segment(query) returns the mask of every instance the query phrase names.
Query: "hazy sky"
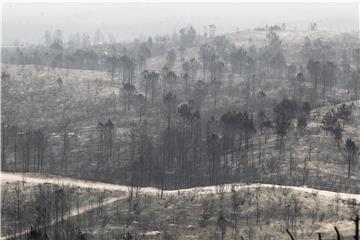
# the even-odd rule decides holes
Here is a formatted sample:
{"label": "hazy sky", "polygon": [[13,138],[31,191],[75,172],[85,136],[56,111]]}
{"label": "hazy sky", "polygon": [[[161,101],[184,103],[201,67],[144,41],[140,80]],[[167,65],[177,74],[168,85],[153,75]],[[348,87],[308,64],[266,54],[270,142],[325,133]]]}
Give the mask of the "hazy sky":
{"label": "hazy sky", "polygon": [[35,43],[42,40],[44,31],[49,30],[62,29],[66,39],[69,34],[79,32],[93,34],[99,27],[106,37],[111,32],[119,40],[128,40],[144,36],[169,33],[180,30],[181,26],[193,25],[197,31],[202,33],[206,25],[213,24],[217,25],[217,32],[235,32],[237,27],[241,30],[265,25],[286,23],[288,28],[302,30],[306,29],[310,22],[318,22],[319,28],[336,31],[344,31],[357,30],[359,25],[359,3],[237,3],[11,3],[3,3],[2,25],[2,36],[4,44],[9,44],[16,40],[23,42]]}

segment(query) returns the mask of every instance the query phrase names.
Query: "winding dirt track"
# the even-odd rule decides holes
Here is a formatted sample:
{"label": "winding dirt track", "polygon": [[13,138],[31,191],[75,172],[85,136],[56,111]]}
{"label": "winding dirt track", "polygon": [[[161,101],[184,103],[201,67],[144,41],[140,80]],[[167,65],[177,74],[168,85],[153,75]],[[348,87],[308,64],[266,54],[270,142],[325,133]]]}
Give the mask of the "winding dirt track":
{"label": "winding dirt track", "polygon": [[[28,173],[24,174],[20,173],[12,173],[0,172],[1,183],[4,184],[14,182],[19,182],[23,181],[32,184],[42,184],[46,183],[84,188],[113,191],[128,192],[130,186],[99,182],[76,179],[52,175],[43,176],[39,174],[34,174]],[[316,189],[313,188],[293,186],[269,184],[263,184],[257,183],[249,184],[235,183],[233,184],[225,184],[223,187],[225,192],[230,192],[233,185],[237,191],[238,190],[249,188],[256,188],[260,187],[262,188],[289,189],[306,193],[315,193],[319,196],[333,198],[338,194],[339,198],[346,200],[347,199],[353,199],[360,202],[360,194],[343,193]],[[164,196],[178,194],[194,193],[201,194],[217,193],[217,186],[207,186],[205,187],[197,187],[184,189],[170,190],[163,190]],[[149,187],[144,187],[140,189],[142,193],[151,194],[158,194],[160,190],[159,188]]]}
{"label": "winding dirt track", "polygon": [[[20,173],[14,173],[0,172],[1,184],[4,184],[18,182],[25,182],[31,184],[45,184],[45,183],[83,188],[100,190],[117,191],[120,193],[120,197],[111,197],[104,199],[103,207],[118,201],[128,198],[126,193],[130,190],[129,186],[82,180],[64,177],[51,175],[44,176],[39,174],[34,174],[28,173],[24,174]],[[237,191],[238,190],[249,188],[260,188],[289,189],[305,193],[311,193],[316,194],[321,197],[329,198],[333,198],[338,194],[339,198],[344,200],[353,199],[360,203],[360,194],[339,193],[335,192],[315,189],[306,187],[286,186],[267,184],[245,184],[237,183],[235,184],[226,184],[222,186],[222,191],[226,192],[230,192],[233,185]],[[199,194],[208,194],[217,192],[217,186],[209,186],[205,187],[197,187],[185,189],[171,190],[164,190],[163,192],[164,196],[183,194],[190,194],[194,193]],[[99,207],[97,204],[88,204],[78,210],[74,209],[64,218],[67,219]],[[161,189],[150,187],[145,187],[140,189],[142,193],[153,195],[158,195]],[[15,235],[1,237],[1,239],[11,239],[18,236],[24,235],[27,231],[24,231]],[[56,224],[53,220],[51,224]]]}

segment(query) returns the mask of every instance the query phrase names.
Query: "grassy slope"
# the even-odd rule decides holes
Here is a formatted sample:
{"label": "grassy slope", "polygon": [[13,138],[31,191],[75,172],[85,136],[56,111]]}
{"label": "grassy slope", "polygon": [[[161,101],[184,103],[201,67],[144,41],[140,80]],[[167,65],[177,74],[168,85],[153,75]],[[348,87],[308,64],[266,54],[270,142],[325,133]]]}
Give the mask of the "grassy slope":
{"label": "grassy slope", "polygon": [[[351,121],[345,124],[343,135],[343,141],[338,148],[333,136],[321,129],[321,119],[325,112],[332,108],[336,108],[340,105],[328,106],[315,109],[311,112],[310,119],[304,133],[300,133],[296,128],[296,121],[294,121],[289,132],[285,138],[285,143],[284,160],[280,164],[278,172],[282,172],[283,181],[287,183],[286,179],[291,181],[298,180],[292,184],[300,185],[304,184],[318,188],[337,190],[342,185],[334,186],[339,183],[350,186],[346,191],[359,192],[360,174],[360,164],[358,159],[352,163],[351,174],[351,181],[347,180],[348,168],[348,163],[346,160],[346,155],[343,144],[347,138],[351,137],[356,143],[360,143],[360,134],[359,130],[360,120],[360,101],[347,102],[347,104],[354,103],[353,114]],[[254,137],[254,154],[249,154],[249,161],[254,163],[257,168],[264,168],[259,166],[259,141],[262,146],[261,155],[261,165],[268,166],[274,162],[279,161],[279,143],[277,135],[273,132],[268,135],[267,143],[265,145],[265,136],[259,136]],[[272,175],[269,171],[260,171],[261,178],[265,181],[269,181]],[[306,181],[302,183],[305,163],[308,170],[308,177]],[[293,171],[290,174],[290,158],[292,158]],[[311,147],[311,158],[309,161],[309,151]]]}
{"label": "grassy slope", "polygon": [[[70,114],[74,115],[73,126],[79,133],[79,141],[86,141],[89,137],[86,132],[93,130],[98,121],[107,121],[99,115],[107,116],[116,122],[118,127],[125,129],[130,120],[136,118],[136,114],[132,112],[120,115],[122,104],[116,103],[122,99],[116,96],[115,108],[110,103],[108,108],[103,108],[104,101],[111,99],[111,94],[119,95],[119,88],[110,87],[110,77],[106,72],[52,68],[27,65],[28,66],[4,65],[3,69],[9,71],[19,88],[14,90],[18,95],[20,91],[26,95],[32,92],[38,95],[49,93],[50,98],[54,98],[50,104],[46,104],[45,116],[42,108],[38,108],[31,118],[35,125],[45,125],[49,123],[61,124],[62,118],[66,108],[70,106]],[[325,179],[330,176],[338,176],[343,179],[347,173],[347,165],[342,155],[343,150],[337,148],[331,136],[327,136],[320,128],[321,116],[332,106],[327,106],[313,111],[305,136],[295,135],[293,130],[286,138],[286,148],[293,147],[292,157],[300,175],[311,143],[312,141],[312,160],[307,164],[311,175],[321,177],[322,173],[326,175]],[[223,112],[227,110],[237,109],[239,105],[244,105],[244,94],[239,90],[247,84],[244,79],[234,74],[234,80],[232,84],[221,89],[226,96],[219,100],[218,112]],[[291,84],[288,80],[270,79],[265,79],[263,83],[255,85],[255,93],[262,88],[268,96],[263,105],[270,104],[279,99],[292,96]],[[326,39],[330,41],[337,41],[347,36],[355,37],[353,33],[305,32],[278,32],[284,43],[302,44],[304,36],[308,36],[312,39],[319,38]],[[260,44],[265,38],[266,32],[252,32],[233,33],[227,36],[237,44],[252,38]],[[359,107],[357,102],[353,120],[345,126],[344,139],[350,136],[358,142],[358,131],[359,119],[358,115]],[[276,142],[276,136],[271,134],[268,143],[263,146],[263,159],[272,159],[277,158]],[[158,56],[150,59],[147,64],[147,68],[158,71],[165,62],[165,56]],[[50,95],[55,92],[60,91],[55,80],[59,77],[63,78],[65,95]],[[26,104],[20,104],[16,111],[19,119],[23,119],[28,113]],[[281,165],[281,172],[288,172],[290,153],[287,149],[285,157],[286,161]],[[334,98],[348,101],[348,95],[342,91],[338,90]],[[195,49],[186,49],[185,58],[196,57],[198,53]],[[255,137],[254,157],[255,163],[258,153],[258,141],[265,141],[260,137]],[[208,99],[204,101],[204,109],[212,109],[212,102],[209,95]],[[34,91],[28,90],[35,81],[40,81],[41,92],[35,87]],[[174,71],[181,72],[181,63],[178,58],[174,67]],[[352,179],[359,180],[359,176],[354,174]],[[255,100],[249,104],[258,105]],[[203,75],[199,70],[198,79]],[[233,93],[230,97],[229,93],[230,89]],[[65,98],[66,104],[61,103]],[[112,114],[114,108],[118,110]],[[55,132],[54,139],[57,136]]]}
{"label": "grassy slope", "polygon": [[[56,80],[58,76],[62,76],[65,88],[71,99],[70,105],[75,111],[70,113],[79,116],[73,123],[79,134],[79,141],[85,141],[89,137],[87,131],[93,129],[98,121],[103,121],[107,119],[98,119],[100,109],[96,108],[96,103],[101,103],[101,99],[105,99],[109,97],[109,93],[111,89],[109,85],[109,77],[106,73],[93,71],[44,68],[40,68],[36,75],[36,80],[31,80],[37,66],[27,66],[5,65],[4,69],[10,72],[17,84],[28,94],[26,87],[22,86],[27,80],[32,81],[38,81],[38,79],[44,82],[43,91],[48,92],[57,91]],[[308,157],[309,143],[312,142],[312,160],[307,164],[311,175],[320,177],[325,174],[325,179],[332,176],[338,176],[344,179],[347,174],[347,165],[342,154],[344,150],[337,148],[334,141],[331,136],[326,136],[324,131],[321,130],[321,116],[332,106],[328,104],[328,106],[313,110],[311,116],[306,132],[303,136],[296,133],[295,126],[293,126],[294,130],[289,133],[285,141],[287,150],[285,154],[286,161],[281,165],[281,172],[288,172],[290,154],[289,147],[292,146],[292,157],[299,174],[301,174],[305,159]],[[287,80],[266,79],[263,83],[263,88],[268,95],[265,103],[267,104],[281,98],[279,95],[290,96],[292,95],[290,84]],[[264,145],[264,136],[254,138],[254,161],[257,162],[258,150],[258,142],[262,141],[263,147],[262,154],[262,158],[267,160],[277,158],[278,152],[276,149],[277,142],[275,134],[270,134],[267,144]],[[45,123],[53,122],[57,122],[61,123],[61,118],[63,113],[62,106],[48,106],[49,113],[44,117],[42,108],[31,118],[36,122],[43,119]],[[358,128],[360,119],[358,114],[359,110],[359,102],[355,102],[354,116],[351,122],[345,125],[345,130],[343,138],[352,137],[356,142],[360,142]],[[234,104],[226,105],[232,102],[244,102],[244,95],[236,94],[229,101],[225,98],[218,100],[221,107],[221,112],[232,109]],[[126,114],[115,114],[113,119],[119,128],[125,127],[130,119],[134,117],[134,113]],[[245,80],[235,76],[233,90],[240,89],[243,84],[245,84]],[[103,83],[98,95],[94,101],[96,79]],[[149,61],[149,65],[154,67],[158,65],[161,60],[158,56]],[[346,94],[341,91],[337,91],[336,99],[347,99]],[[210,100],[204,102],[205,108],[211,108],[212,102]],[[91,111],[84,111],[92,105],[91,104],[95,105],[92,118]],[[354,168],[353,175],[353,179],[359,181],[359,175],[355,175],[356,171]],[[55,103],[64,99],[55,95]],[[23,111],[22,107],[19,107],[19,113]],[[49,96],[54,99],[54,94]],[[105,109],[105,114],[110,115]],[[276,86],[283,86],[277,89]],[[16,87],[14,91],[19,91]],[[40,96],[44,92],[39,92]],[[76,107],[80,105],[80,110]],[[56,138],[56,134],[51,138]]]}
{"label": "grassy slope", "polygon": [[[219,236],[219,230],[216,223],[219,209],[220,195],[215,193],[196,196],[194,190],[194,194],[184,195],[173,195],[161,200],[154,196],[141,196],[139,202],[140,208],[133,211],[131,225],[124,227],[128,221],[127,204],[119,203],[108,205],[107,211],[110,218],[101,222],[106,222],[105,228],[99,226],[94,230],[95,235],[104,233],[108,236],[119,233],[124,228],[140,235],[144,233],[157,234],[158,230],[162,236],[167,232],[174,236],[176,231],[179,239],[211,239]],[[285,209],[283,203],[288,196],[296,195],[303,207],[303,221],[297,227],[301,239],[316,239],[314,231],[324,232],[326,239],[330,237],[334,238],[333,224],[338,225],[345,235],[350,236],[353,227],[349,220],[350,214],[346,201],[340,203],[340,215],[338,219],[334,217],[334,203],[331,198],[321,197],[316,197],[312,194],[290,190],[286,193],[282,190],[275,190],[258,188],[258,197],[262,211],[269,211],[273,218],[269,223],[262,221],[256,224],[254,202],[250,201],[254,198],[255,190],[249,190],[247,200],[241,208],[241,215],[239,235],[246,239],[250,232],[256,232],[257,236],[275,236],[279,239],[289,239],[284,231],[285,221],[276,215]],[[321,178],[326,179],[332,176],[338,176],[345,181],[347,173],[347,164],[335,146],[334,140],[320,129],[320,116],[332,106],[312,110],[312,115],[307,130],[311,137],[313,144],[312,160],[307,164],[311,175],[317,175]],[[56,80],[60,75],[63,79],[64,85],[71,89],[70,94],[75,102],[85,102],[96,92],[95,79],[100,79],[104,86],[99,90],[99,98],[108,96],[113,92],[117,94],[118,89],[108,87],[109,75],[103,72],[79,70],[40,68],[40,72],[35,73],[37,78],[42,78],[46,83],[51,82],[45,88],[56,88]],[[294,147],[293,157],[300,172],[309,147],[309,138],[305,136],[294,136],[290,134],[286,141],[288,148],[290,144]],[[3,69],[9,71],[12,76],[16,76],[16,80],[23,83],[31,79],[35,66],[26,66],[4,65]],[[359,102],[355,102],[356,107],[353,120],[345,126],[344,139],[350,136],[359,143]],[[245,44],[250,37],[261,45],[265,37],[265,32],[240,33],[227,36],[239,45]],[[206,228],[199,227],[204,201],[214,199],[211,215]],[[301,45],[306,33],[280,32],[279,34],[285,45],[291,41]],[[231,236],[231,194],[224,194],[224,208],[225,216],[228,221],[227,228],[227,236]],[[276,136],[271,133],[268,145],[264,145],[264,155],[276,157],[277,151],[275,150]],[[156,57],[149,60],[148,69],[159,70],[165,61],[164,57]],[[84,119],[80,117],[77,128],[84,129],[97,124],[95,119]],[[59,121],[62,112],[52,105],[53,110],[46,121],[54,119]],[[320,203],[319,216],[314,224],[312,224],[310,213]],[[310,38],[329,38],[329,33],[316,32],[311,34]],[[197,52],[190,48],[186,53],[186,58],[197,56]],[[273,97],[278,96],[278,92],[270,87],[268,94]],[[283,173],[288,171],[288,161],[285,161],[281,166]],[[346,35],[331,34],[336,40],[342,39]],[[175,65],[175,70],[180,71],[181,65],[178,60]],[[360,176],[353,174],[352,178],[358,182]],[[25,93],[28,89],[26,85],[22,87]],[[235,82],[239,83],[241,79],[235,78]],[[285,83],[284,89],[290,93]],[[288,151],[285,159],[289,159]],[[37,120],[36,114],[32,119]],[[300,232],[304,228],[304,235]],[[25,72],[19,72],[22,68]],[[321,216],[325,216],[321,222]]]}

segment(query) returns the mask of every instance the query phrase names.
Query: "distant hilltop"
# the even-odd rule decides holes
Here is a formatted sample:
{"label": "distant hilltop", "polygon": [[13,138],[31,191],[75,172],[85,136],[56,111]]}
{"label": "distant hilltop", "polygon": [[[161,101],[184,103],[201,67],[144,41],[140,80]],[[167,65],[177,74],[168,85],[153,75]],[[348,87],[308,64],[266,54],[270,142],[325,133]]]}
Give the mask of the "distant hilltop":
{"label": "distant hilltop", "polygon": [[[346,32],[326,31],[273,31],[277,34],[284,45],[294,45],[303,44],[305,38],[307,37],[312,40],[318,39],[329,41],[338,41],[349,40],[353,39],[354,40],[359,39],[359,31]],[[238,31],[234,33],[225,34],[225,36],[235,43],[235,45],[240,46],[247,46],[252,43],[257,46],[263,44],[266,37],[266,35],[269,31],[250,30],[248,31]]]}

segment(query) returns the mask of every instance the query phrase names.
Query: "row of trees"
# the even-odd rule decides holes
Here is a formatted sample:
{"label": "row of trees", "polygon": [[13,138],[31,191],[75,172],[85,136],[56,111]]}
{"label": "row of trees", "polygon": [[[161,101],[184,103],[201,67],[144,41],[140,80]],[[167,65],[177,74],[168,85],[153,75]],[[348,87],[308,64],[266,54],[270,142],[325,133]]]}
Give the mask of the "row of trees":
{"label": "row of trees", "polygon": [[[122,79],[130,83],[129,77],[137,64],[139,71],[139,78],[141,78],[140,74],[145,68],[147,59],[156,54],[159,43],[154,43],[151,38],[143,42],[137,40],[130,44],[110,44],[102,46],[80,47],[74,49],[64,48],[61,31],[56,31],[53,37],[47,34],[45,47],[34,50],[28,49],[31,53],[26,54],[27,49],[17,49],[16,53],[7,52],[5,61],[14,62],[18,58],[22,58],[22,64],[36,64],[45,65],[49,63],[57,67],[80,68],[110,71],[112,81],[115,76],[116,69],[122,69]],[[264,73],[271,77],[283,77],[286,72],[287,65],[285,56],[290,49],[285,48],[276,32],[270,31],[266,36],[264,46],[256,46],[249,39],[249,48],[242,47],[238,48],[224,36],[217,36],[213,41],[196,45],[199,52],[198,62],[202,62],[204,75],[205,69],[211,67],[214,58],[219,58],[225,67],[231,65],[232,73],[247,73],[248,77],[255,73]],[[301,52],[302,60],[296,64],[301,71],[301,66],[305,66],[316,89],[321,82],[323,86],[323,94],[327,91],[332,89],[336,82],[337,72],[341,72],[343,80],[352,85],[353,80],[358,78],[355,71],[359,66],[359,52],[356,48],[350,53],[342,48],[338,50],[333,46],[318,39],[312,43],[310,39],[306,38]],[[193,27],[180,29],[180,48],[176,47],[177,42],[163,46],[163,55],[167,55],[167,67],[171,68],[176,57],[175,49],[183,56],[186,48],[194,46],[196,33]],[[187,60],[180,56],[180,61]],[[212,75],[208,80],[213,81]],[[331,55],[331,57],[326,57],[322,55]],[[325,62],[320,63],[320,59]]]}
{"label": "row of trees", "polygon": [[[170,92],[164,96],[161,109],[162,123],[156,127],[145,118],[139,118],[139,122],[134,122],[126,133],[119,133],[114,123],[110,119],[105,123],[99,122],[94,133],[89,135],[89,140],[80,144],[76,139],[76,133],[65,132],[57,142],[44,130],[29,131],[24,133],[15,127],[10,127],[6,135],[7,139],[4,147],[3,169],[12,170],[50,172],[59,172],[72,175],[82,172],[93,173],[87,175],[90,179],[114,181],[138,186],[155,185],[162,188],[185,187],[197,185],[214,184],[236,181],[263,181],[278,182],[270,176],[275,173],[285,177],[289,173],[286,166],[290,166],[290,175],[294,172],[298,172],[298,179],[295,175],[288,181],[307,181],[307,171],[294,167],[292,145],[286,143],[287,135],[295,133],[300,136],[304,135],[310,115],[310,103],[300,104],[292,100],[284,99],[274,106],[272,112],[261,111],[256,114],[246,111],[228,111],[217,117],[204,117],[196,107],[195,101],[191,100],[178,106],[177,96]],[[336,110],[325,114],[323,118],[323,129],[336,136],[341,120],[344,124],[351,118],[351,106],[343,105]],[[349,137],[344,146],[344,152],[348,165],[348,175],[350,179],[352,166],[356,166],[358,149],[356,143]],[[278,136],[275,147],[279,150],[278,154],[269,158],[269,149],[274,143],[274,136]],[[58,160],[54,161],[54,150],[63,154],[56,154]],[[76,162],[75,159],[83,159],[87,161]],[[310,145],[309,155],[312,150]]]}

